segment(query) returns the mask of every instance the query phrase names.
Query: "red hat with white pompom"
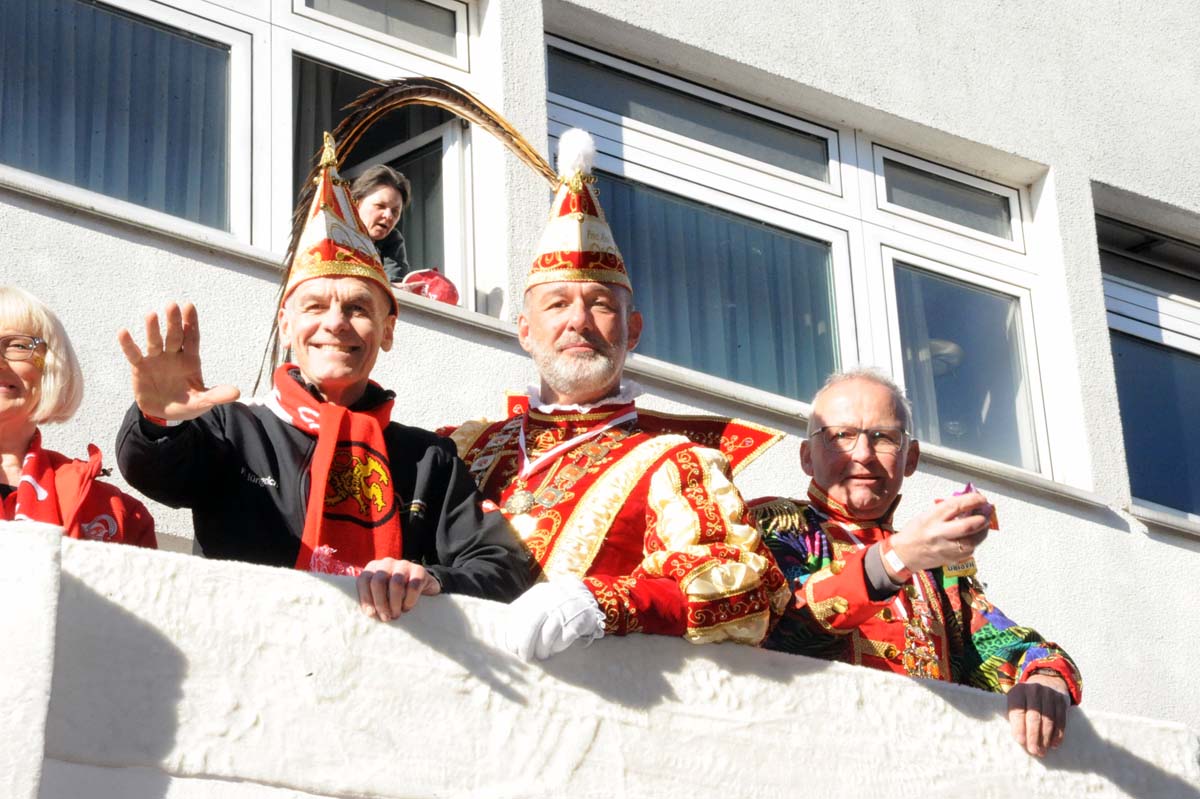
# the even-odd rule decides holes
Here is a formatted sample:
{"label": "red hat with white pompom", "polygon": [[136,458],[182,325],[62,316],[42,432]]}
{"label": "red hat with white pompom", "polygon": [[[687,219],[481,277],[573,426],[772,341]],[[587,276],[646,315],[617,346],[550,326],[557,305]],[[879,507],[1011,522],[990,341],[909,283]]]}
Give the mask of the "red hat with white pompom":
{"label": "red hat with white pompom", "polygon": [[526,290],[540,284],[560,282],[595,282],[621,286],[633,292],[625,265],[606,220],[594,187],[595,179],[592,170],[596,146],[588,133],[579,129],[570,129],[559,138],[558,157],[559,184],[551,208],[550,215],[527,279]]}

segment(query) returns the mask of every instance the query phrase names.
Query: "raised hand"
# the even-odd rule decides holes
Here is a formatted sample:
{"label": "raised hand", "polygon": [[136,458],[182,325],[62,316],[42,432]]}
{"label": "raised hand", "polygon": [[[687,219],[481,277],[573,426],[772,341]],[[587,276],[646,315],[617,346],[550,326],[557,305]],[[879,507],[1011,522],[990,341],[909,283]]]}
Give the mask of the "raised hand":
{"label": "raised hand", "polygon": [[990,508],[985,497],[977,492],[949,498],[913,519],[891,538],[892,548],[907,568],[916,571],[925,570],[963,561],[972,556],[975,549],[987,538]]}
{"label": "raised hand", "polygon": [[131,366],[134,400],[143,414],[171,421],[183,421],[196,418],[214,406],[235,401],[241,395],[236,387],[229,385],[206,388],[202,377],[200,357],[200,336],[196,308],[190,303],[180,306],[172,301],[165,309],[165,329],[161,331],[158,313],[152,312],[145,317],[146,349],[144,355],[127,329],[118,331],[118,341]]}

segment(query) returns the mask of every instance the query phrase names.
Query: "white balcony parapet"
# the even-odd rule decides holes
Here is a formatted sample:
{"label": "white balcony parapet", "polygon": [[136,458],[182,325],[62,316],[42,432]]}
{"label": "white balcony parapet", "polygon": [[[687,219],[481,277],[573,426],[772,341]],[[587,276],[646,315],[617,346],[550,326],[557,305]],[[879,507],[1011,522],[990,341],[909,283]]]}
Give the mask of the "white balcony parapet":
{"label": "white balcony parapet", "polygon": [[0,582],[0,638],[6,643],[0,666],[0,793],[19,799],[57,799],[74,796],[262,799],[319,796],[418,797],[666,797],[970,795],[974,797],[1200,797],[1200,735],[1183,725],[1072,709],[1065,746],[1040,760],[1029,757],[1011,740],[1002,696],[733,645],[700,646],[653,635],[604,640],[531,665],[499,651],[496,632],[506,607],[465,597],[426,597],[411,615],[385,626],[359,614],[352,580],[58,538],[44,527],[3,523],[0,540],[6,575]]}

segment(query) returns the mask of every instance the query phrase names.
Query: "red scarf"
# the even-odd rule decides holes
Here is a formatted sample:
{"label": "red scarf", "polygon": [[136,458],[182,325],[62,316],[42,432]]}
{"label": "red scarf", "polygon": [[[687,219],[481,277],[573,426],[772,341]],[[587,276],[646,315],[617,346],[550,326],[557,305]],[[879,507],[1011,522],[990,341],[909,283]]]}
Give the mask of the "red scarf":
{"label": "red scarf", "polygon": [[15,491],[9,494],[3,504],[3,519],[8,520],[29,520],[62,526],[63,522],[56,492],[54,470],[46,453],[42,448],[40,429],[34,433],[22,462],[21,474]]}
{"label": "red scarf", "polygon": [[309,471],[310,484],[304,530],[295,568],[302,570],[354,574],[373,559],[402,557],[402,535],[399,514],[383,432],[390,421],[393,398],[367,411],[354,411],[334,403],[319,401],[308,392],[292,372],[299,369],[293,364],[282,364],[273,374],[275,400],[295,427],[318,438]]}

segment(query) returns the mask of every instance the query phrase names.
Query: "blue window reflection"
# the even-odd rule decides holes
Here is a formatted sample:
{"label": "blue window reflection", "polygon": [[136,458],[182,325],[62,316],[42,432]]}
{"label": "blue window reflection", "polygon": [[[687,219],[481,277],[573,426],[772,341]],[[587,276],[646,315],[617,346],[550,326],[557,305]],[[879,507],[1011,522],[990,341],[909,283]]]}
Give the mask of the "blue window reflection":
{"label": "blue window reflection", "polygon": [[8,0],[0,30],[0,162],[50,178],[216,228],[229,230],[228,197],[228,136],[229,48],[93,4],[71,0]]}
{"label": "blue window reflection", "polygon": [[1200,467],[1195,454],[1200,451],[1200,426],[1195,419],[1196,398],[1200,396],[1200,357],[1113,330],[1111,343],[1127,461],[1133,496],[1200,515]]}

